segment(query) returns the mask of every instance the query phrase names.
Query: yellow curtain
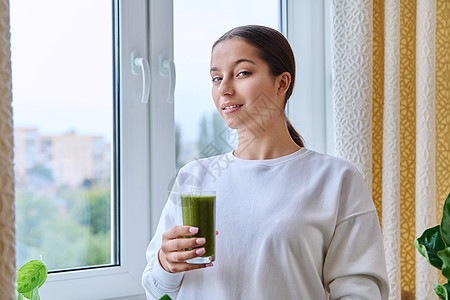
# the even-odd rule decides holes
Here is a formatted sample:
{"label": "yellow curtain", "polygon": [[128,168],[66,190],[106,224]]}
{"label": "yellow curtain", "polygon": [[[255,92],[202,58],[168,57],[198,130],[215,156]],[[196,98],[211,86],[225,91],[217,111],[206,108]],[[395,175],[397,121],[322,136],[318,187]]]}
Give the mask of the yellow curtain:
{"label": "yellow curtain", "polygon": [[[389,52],[390,36],[387,36],[393,21],[387,18],[398,18],[399,34],[398,46],[399,56],[398,66],[399,92],[399,178],[400,258],[400,286],[402,299],[436,299],[433,293],[426,296],[416,288],[416,252],[413,242],[416,236],[416,217],[421,213],[416,211],[417,185],[421,184],[417,178],[417,156],[421,159],[422,152],[418,152],[416,144],[417,134],[416,124],[421,113],[418,96],[422,92],[418,89],[419,69],[429,65],[419,59],[418,49],[422,46],[420,31],[424,25],[421,22],[420,1],[402,1],[376,0],[373,3],[373,65],[372,136],[372,196],[379,212],[383,211],[383,148],[383,134],[387,134],[383,119],[387,99],[391,90],[386,91],[386,86],[392,86],[391,77],[386,76],[386,70],[392,67],[386,58]],[[435,190],[436,216],[433,225],[440,222],[443,203],[450,190],[450,1],[446,0],[429,1],[431,11],[435,11],[435,40],[434,44],[435,55],[429,54],[430,65],[434,65],[434,83],[429,84],[435,88],[434,98],[435,112],[434,118],[435,126],[435,175]],[[395,294],[391,290],[391,299],[398,299],[399,295]],[[397,5],[398,13],[393,13],[389,9],[395,10]],[[418,217],[417,221],[421,221],[422,217]],[[432,14],[429,19],[433,20]]]}
{"label": "yellow curtain", "polygon": [[9,4],[8,0],[0,0],[0,299],[9,300],[16,299],[15,290],[15,279],[16,275],[15,262],[14,194],[13,163],[13,148],[11,94],[11,76],[10,53],[9,14]]}
{"label": "yellow curtain", "polygon": [[450,0],[333,0],[331,9],[332,17],[332,73],[336,150],[337,155],[352,161],[363,175],[369,187],[382,225],[385,251],[390,283],[390,299],[437,299],[432,287],[435,280],[443,284],[443,279],[416,250],[413,242],[425,229],[439,223],[445,198],[450,192]]}

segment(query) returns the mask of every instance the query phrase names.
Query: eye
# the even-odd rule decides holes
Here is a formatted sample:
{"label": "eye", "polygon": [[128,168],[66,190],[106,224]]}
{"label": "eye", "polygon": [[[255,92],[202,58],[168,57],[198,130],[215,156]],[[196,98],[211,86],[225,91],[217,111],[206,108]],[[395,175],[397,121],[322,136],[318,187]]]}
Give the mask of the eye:
{"label": "eye", "polygon": [[251,72],[246,71],[242,71],[238,73],[237,76],[239,77],[243,77],[251,74]]}
{"label": "eye", "polygon": [[222,80],[222,78],[217,76],[215,77],[213,77],[212,80],[213,83],[218,82],[221,80]]}

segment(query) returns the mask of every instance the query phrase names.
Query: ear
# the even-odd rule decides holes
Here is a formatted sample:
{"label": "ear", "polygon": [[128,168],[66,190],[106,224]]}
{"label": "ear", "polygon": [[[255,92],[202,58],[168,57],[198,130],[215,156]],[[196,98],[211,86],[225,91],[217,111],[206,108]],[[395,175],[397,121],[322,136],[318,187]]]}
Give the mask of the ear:
{"label": "ear", "polygon": [[278,76],[277,79],[277,93],[278,95],[282,95],[286,93],[290,85],[291,81],[291,74],[288,72],[284,72]]}

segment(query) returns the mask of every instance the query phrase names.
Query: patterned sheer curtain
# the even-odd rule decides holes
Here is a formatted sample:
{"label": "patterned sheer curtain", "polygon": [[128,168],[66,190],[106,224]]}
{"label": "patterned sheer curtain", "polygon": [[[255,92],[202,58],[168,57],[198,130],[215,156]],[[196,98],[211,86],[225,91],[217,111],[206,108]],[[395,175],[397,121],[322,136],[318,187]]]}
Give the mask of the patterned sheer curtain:
{"label": "patterned sheer curtain", "polygon": [[433,290],[433,282],[444,282],[415,249],[413,242],[415,237],[421,235],[424,230],[439,223],[441,218],[443,203],[450,190],[450,0],[332,0],[332,21],[333,95],[335,108],[336,152],[339,156],[353,161],[362,173],[371,189],[382,227],[391,289],[389,299],[437,299]]}
{"label": "patterned sheer curtain", "polygon": [[16,276],[15,263],[15,250],[14,193],[13,164],[13,146],[12,123],[12,112],[11,103],[12,99],[11,88],[10,40],[9,27],[9,0],[0,0],[0,299],[9,300],[16,299],[15,290],[15,280]]}

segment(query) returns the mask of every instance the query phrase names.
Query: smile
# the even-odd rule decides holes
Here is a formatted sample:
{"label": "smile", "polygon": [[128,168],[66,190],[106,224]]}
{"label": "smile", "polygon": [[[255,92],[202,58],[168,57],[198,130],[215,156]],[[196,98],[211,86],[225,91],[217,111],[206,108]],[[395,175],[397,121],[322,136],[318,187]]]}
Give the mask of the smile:
{"label": "smile", "polygon": [[223,110],[226,110],[239,107],[244,106],[240,104],[238,105],[232,105],[224,107]]}
{"label": "smile", "polygon": [[243,105],[244,104],[237,104],[229,105],[225,104],[222,108],[224,114],[230,114],[240,109]]}

